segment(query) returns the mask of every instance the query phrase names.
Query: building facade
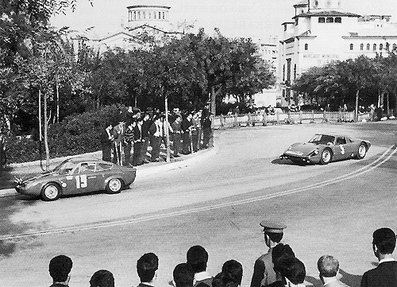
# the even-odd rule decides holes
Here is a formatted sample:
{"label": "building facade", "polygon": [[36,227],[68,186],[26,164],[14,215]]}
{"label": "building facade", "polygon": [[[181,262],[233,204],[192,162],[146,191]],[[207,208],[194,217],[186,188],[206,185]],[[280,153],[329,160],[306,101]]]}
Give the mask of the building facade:
{"label": "building facade", "polygon": [[300,104],[291,90],[291,86],[297,77],[311,67],[324,65],[332,61],[349,59],[363,55],[374,58],[378,54],[386,54],[392,49],[397,49],[397,23],[391,23],[391,15],[371,15],[363,16],[342,10],[342,0],[305,0],[294,5],[294,15],[291,21],[282,23],[283,31],[280,46],[278,79],[281,89],[280,101],[286,105],[291,103]]}

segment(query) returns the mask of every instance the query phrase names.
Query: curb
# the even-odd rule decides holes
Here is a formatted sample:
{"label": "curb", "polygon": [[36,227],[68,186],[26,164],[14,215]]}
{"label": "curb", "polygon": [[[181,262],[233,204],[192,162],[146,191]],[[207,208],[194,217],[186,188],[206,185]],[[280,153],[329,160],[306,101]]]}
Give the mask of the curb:
{"label": "curb", "polygon": [[[209,149],[199,151],[193,154],[185,156],[184,159],[173,162],[163,164],[154,166],[136,167],[137,171],[137,176],[146,176],[160,172],[168,171],[174,169],[183,168],[214,155],[218,152],[218,146],[214,144],[214,147]],[[0,198],[11,197],[16,196],[18,193],[12,188],[8,189],[0,189]],[[13,165],[15,167],[24,167],[31,166],[39,164],[39,161],[35,162],[31,162],[20,164]],[[71,157],[66,157],[64,158],[58,158],[54,159],[51,163],[58,162]],[[83,156],[94,155],[99,152],[95,152],[93,153],[88,153],[88,154],[72,156],[73,157],[79,157]]]}

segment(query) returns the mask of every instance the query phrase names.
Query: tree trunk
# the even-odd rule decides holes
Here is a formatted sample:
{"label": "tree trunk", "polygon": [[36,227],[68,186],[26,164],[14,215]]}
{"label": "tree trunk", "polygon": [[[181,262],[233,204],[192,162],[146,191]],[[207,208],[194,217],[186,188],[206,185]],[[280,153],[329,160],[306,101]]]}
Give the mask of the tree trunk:
{"label": "tree trunk", "polygon": [[356,91],[355,106],[355,112],[354,119],[356,123],[358,120],[358,112],[359,98],[359,94],[360,90],[359,89]]}
{"label": "tree trunk", "polygon": [[49,168],[49,154],[48,135],[48,127],[47,108],[47,97],[45,93],[44,95],[44,140],[46,155],[46,163],[45,168],[47,172]]}
{"label": "tree trunk", "polygon": [[60,114],[60,110],[59,95],[59,91],[58,78],[56,78],[56,100],[57,104],[56,109],[56,122],[59,123]]}

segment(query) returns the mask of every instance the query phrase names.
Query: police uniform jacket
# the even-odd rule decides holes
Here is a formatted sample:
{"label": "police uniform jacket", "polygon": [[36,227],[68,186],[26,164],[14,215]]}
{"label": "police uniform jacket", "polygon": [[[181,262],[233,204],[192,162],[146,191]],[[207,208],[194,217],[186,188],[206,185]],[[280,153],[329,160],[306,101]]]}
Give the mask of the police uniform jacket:
{"label": "police uniform jacket", "polygon": [[259,257],[255,262],[254,267],[254,271],[250,287],[256,287],[267,286],[277,281],[278,280],[277,275],[273,268],[274,266],[273,262],[272,261],[272,252],[273,248],[271,248],[267,253]]}

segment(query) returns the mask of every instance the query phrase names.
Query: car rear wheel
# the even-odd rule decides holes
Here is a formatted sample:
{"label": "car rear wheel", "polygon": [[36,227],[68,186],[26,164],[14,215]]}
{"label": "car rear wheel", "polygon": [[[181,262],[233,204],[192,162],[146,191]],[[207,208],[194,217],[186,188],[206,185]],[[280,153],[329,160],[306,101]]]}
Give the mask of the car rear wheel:
{"label": "car rear wheel", "polygon": [[49,183],[45,185],[42,190],[41,196],[44,201],[52,201],[58,199],[61,193],[60,189],[58,185],[53,183]]}
{"label": "car rear wheel", "polygon": [[361,143],[358,148],[357,157],[358,159],[362,159],[366,156],[367,150],[366,145],[363,143]]}
{"label": "car rear wheel", "polygon": [[107,187],[106,189],[108,193],[112,193],[112,194],[121,192],[122,186],[122,182],[121,180],[117,178],[112,178],[114,179],[110,179],[107,185]]}
{"label": "car rear wheel", "polygon": [[329,163],[330,161],[331,163],[332,157],[332,153],[330,149],[326,148],[326,150],[325,148],[321,154],[320,163],[320,164],[325,165]]}

